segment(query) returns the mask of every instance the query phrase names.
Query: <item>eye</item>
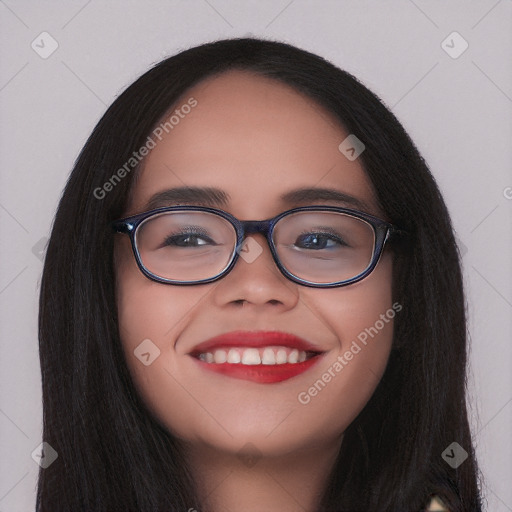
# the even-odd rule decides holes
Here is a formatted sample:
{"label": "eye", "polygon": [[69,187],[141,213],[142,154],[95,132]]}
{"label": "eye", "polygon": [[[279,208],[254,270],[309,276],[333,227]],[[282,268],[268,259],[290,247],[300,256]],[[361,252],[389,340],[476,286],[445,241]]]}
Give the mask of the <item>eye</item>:
{"label": "eye", "polygon": [[321,233],[303,232],[297,239],[295,245],[301,248],[317,250],[330,249],[335,249],[341,246],[349,246],[345,242],[339,235],[331,233]]}
{"label": "eye", "polygon": [[206,231],[188,230],[184,229],[177,233],[171,234],[166,237],[161,247],[196,247],[208,245],[218,245],[207,235]]}

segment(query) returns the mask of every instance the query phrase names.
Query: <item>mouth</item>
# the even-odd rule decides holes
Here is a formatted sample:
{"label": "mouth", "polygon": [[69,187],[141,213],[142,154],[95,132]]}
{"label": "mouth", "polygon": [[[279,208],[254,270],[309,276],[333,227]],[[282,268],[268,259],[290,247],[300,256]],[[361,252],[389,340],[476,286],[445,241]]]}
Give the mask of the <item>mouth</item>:
{"label": "mouth", "polygon": [[197,346],[190,354],[202,369],[215,372],[226,376],[261,383],[274,383],[284,381],[303,373],[309,369],[317,363],[322,352],[301,338],[283,332],[239,331],[215,337]]}

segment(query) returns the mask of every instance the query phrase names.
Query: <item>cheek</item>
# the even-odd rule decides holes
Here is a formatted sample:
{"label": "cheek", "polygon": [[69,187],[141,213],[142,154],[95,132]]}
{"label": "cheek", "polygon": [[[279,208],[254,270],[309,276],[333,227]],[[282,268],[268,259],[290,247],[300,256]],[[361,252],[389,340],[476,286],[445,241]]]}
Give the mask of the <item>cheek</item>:
{"label": "cheek", "polygon": [[154,340],[162,351],[172,349],[175,338],[174,334],[187,319],[187,314],[193,311],[194,307],[206,292],[202,287],[186,287],[170,286],[152,281],[144,276],[137,266],[129,244],[120,245],[116,249],[115,263],[116,271],[116,297],[120,332],[125,352],[132,352],[145,339]]}
{"label": "cheek", "polygon": [[168,307],[168,303],[161,298],[162,286],[147,279],[139,270],[132,255],[129,251],[129,245],[122,243],[116,252],[116,292],[119,327],[124,349],[127,355],[128,363],[132,362],[129,356],[138,345],[146,339],[163,341],[162,334],[169,329],[169,324],[173,321],[172,312]]}
{"label": "cheek", "polygon": [[[324,323],[329,327],[340,341],[343,348],[349,338],[354,338],[366,329],[374,325],[386,311],[392,307],[392,260],[390,255],[386,254],[382,258],[377,267],[366,279],[346,287],[337,288],[325,291],[312,289],[307,300],[313,304],[321,316]],[[392,319],[383,325],[379,324],[379,335],[386,340],[392,336]]]}
{"label": "cheek", "polygon": [[171,397],[178,398],[183,394],[183,390],[171,375],[175,372],[175,341],[179,333],[193,319],[195,310],[208,290],[202,287],[179,287],[169,286],[151,281],[141,273],[131,253],[129,245],[125,247],[120,244],[116,251],[116,296],[120,336],[126,361],[135,386],[148,408],[159,416],[159,407],[166,407],[166,403]]}
{"label": "cheek", "polygon": [[318,316],[338,340],[338,346],[328,354],[311,381],[310,386],[301,390],[298,401],[309,409],[312,416],[318,414],[328,418],[326,425],[333,433],[345,430],[364,407],[374,392],[384,372],[392,346],[394,317],[401,311],[401,305],[393,304],[391,288],[392,265],[390,256],[384,256],[375,271],[366,279],[354,285],[332,290],[332,294],[314,290],[303,299],[314,305]]}

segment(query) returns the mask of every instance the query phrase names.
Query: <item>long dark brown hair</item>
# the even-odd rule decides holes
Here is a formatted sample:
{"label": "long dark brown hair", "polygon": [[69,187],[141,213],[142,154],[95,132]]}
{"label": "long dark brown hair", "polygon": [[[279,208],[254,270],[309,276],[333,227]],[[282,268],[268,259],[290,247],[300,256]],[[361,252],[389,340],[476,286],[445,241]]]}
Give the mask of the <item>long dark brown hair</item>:
{"label": "long dark brown hair", "polygon": [[[394,343],[386,371],[371,400],[346,431],[339,455],[318,511],[352,512],[414,511],[423,509],[431,494],[439,495],[452,512],[477,512],[481,510],[475,457],[466,412],[466,317],[459,257],[447,209],[428,167],[400,123],[381,101],[354,77],[317,56],[287,44],[249,38],[218,41],[192,48],[157,64],[123,92],[102,117],[79,156],[60,201],[48,247],[41,286],[39,328],[44,411],[43,439],[60,454],[49,468],[40,470],[37,499],[38,512],[79,511],[185,511],[191,508],[204,511],[177,439],[152,417],[135,390],[122,352],[115,306],[112,221],[123,214],[136,170],[131,171],[100,199],[94,194],[146,141],[153,128],[186,91],[201,80],[232,69],[247,70],[280,81],[305,94],[332,113],[349,133],[355,134],[367,146],[360,159],[388,219],[409,232],[408,242],[395,249],[393,296],[404,308],[395,319]],[[454,470],[442,457],[442,452],[455,441],[468,453],[468,458]]]}

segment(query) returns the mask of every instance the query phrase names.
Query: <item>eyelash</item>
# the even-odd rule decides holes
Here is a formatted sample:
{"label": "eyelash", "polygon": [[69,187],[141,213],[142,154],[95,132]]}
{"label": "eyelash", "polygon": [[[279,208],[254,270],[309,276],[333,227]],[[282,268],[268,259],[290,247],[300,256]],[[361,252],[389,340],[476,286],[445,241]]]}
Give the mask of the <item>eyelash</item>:
{"label": "eyelash", "polygon": [[207,234],[207,231],[201,228],[197,227],[187,227],[189,228],[184,228],[167,236],[164,241],[163,246],[171,245],[170,241],[172,238],[187,235],[200,235],[196,238],[202,238],[212,243],[212,245],[216,245]]}

